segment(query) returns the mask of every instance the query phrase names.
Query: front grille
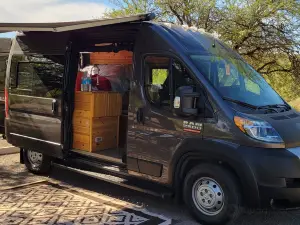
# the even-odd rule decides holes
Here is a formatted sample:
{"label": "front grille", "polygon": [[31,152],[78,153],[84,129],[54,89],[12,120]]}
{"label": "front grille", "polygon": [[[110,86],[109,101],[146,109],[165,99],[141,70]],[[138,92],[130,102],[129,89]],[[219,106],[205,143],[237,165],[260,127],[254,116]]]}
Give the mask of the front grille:
{"label": "front grille", "polygon": [[285,179],[286,183],[286,187],[289,188],[299,188],[300,186],[300,178],[287,178]]}

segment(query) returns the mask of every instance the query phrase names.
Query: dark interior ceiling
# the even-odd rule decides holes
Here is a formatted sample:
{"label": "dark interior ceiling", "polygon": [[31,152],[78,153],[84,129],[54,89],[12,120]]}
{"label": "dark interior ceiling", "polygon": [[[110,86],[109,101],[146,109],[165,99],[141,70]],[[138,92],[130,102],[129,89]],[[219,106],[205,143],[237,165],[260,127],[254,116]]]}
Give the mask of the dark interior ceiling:
{"label": "dark interior ceiling", "polygon": [[[76,31],[72,31],[71,36],[71,40],[75,43],[78,50],[83,51],[104,51],[111,50],[111,51],[119,49],[120,50],[130,48],[132,47],[135,41],[137,34],[139,31],[141,26],[141,22],[136,23],[127,23],[111,25],[99,27],[85,29]],[[97,44],[101,44],[103,43],[112,43],[112,46],[94,46]]]}

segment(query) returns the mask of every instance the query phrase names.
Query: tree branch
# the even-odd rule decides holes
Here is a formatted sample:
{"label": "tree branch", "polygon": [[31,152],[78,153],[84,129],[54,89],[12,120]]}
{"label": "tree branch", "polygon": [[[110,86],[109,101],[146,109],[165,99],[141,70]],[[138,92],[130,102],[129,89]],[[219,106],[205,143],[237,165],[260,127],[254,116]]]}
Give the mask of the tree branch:
{"label": "tree branch", "polygon": [[258,72],[262,72],[260,71],[263,70],[266,66],[276,63],[276,60],[273,60],[268,62],[256,69]]}
{"label": "tree branch", "polygon": [[181,17],[173,7],[169,4],[167,4],[172,13],[174,14],[181,24],[182,26],[184,23],[184,22]]}

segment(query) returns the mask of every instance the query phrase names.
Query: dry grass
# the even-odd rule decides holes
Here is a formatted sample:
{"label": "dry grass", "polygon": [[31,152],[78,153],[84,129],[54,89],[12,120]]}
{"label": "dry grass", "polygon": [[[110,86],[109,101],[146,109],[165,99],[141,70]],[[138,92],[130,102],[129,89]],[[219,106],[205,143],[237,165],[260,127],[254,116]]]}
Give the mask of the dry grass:
{"label": "dry grass", "polygon": [[295,109],[300,112],[300,98],[298,98],[294,100],[289,102],[290,105]]}

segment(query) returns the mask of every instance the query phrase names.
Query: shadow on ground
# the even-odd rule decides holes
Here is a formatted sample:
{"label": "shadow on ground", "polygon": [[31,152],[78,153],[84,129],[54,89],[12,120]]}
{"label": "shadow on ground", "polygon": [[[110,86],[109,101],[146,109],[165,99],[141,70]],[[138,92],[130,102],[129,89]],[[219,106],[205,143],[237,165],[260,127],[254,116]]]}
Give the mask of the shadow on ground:
{"label": "shadow on ground", "polygon": [[26,169],[22,167],[21,168],[19,164],[8,165],[4,165],[0,164],[0,181],[1,179],[0,185],[0,189],[8,188],[14,186],[22,185],[28,183],[34,182],[36,181],[45,179],[45,177],[37,176],[29,173]]}

